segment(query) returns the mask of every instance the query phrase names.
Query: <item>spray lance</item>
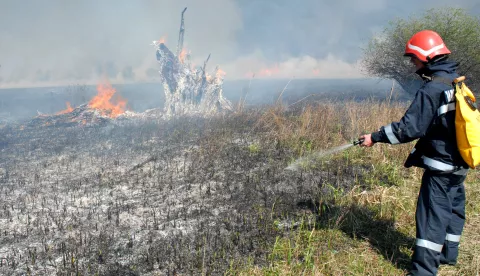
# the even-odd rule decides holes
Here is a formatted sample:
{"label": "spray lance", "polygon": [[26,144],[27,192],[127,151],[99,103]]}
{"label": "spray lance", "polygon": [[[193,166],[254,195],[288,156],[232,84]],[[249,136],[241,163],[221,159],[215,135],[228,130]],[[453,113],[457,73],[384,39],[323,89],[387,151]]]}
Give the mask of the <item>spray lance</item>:
{"label": "spray lance", "polygon": [[362,144],[364,141],[364,140],[362,137],[361,139],[355,140],[353,143],[354,146]]}
{"label": "spray lance", "polygon": [[303,167],[307,166],[311,164],[318,159],[324,156],[331,154],[348,149],[348,148],[362,144],[364,142],[364,138],[353,141],[353,142],[324,151],[320,151],[314,152],[310,154],[300,158],[296,160],[285,169],[290,170],[297,170],[301,167]]}

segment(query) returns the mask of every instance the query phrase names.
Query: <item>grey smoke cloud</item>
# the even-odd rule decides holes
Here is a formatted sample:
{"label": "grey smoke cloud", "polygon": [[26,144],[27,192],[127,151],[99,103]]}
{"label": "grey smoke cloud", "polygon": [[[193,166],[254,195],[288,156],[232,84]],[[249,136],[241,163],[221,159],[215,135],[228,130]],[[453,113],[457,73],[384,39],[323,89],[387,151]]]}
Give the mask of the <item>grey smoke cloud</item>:
{"label": "grey smoke cloud", "polygon": [[215,54],[216,62],[227,58],[235,52],[235,31],[242,27],[238,8],[234,2],[221,0],[209,0],[206,5],[201,1],[164,1],[144,0],[140,1],[110,0],[97,1],[93,0],[71,1],[54,0],[36,1],[22,1],[7,0],[0,3],[0,75],[3,83],[23,83],[43,81],[54,83],[64,81],[90,81],[104,75],[113,81],[117,80],[132,79],[139,81],[151,79],[151,69],[156,69],[154,48],[148,44],[164,35],[169,46],[174,49],[176,45],[180,11],[186,6],[190,8],[187,14],[187,23],[186,46],[200,56],[206,56],[210,51]]}
{"label": "grey smoke cloud", "polygon": [[366,44],[373,35],[386,27],[389,21],[397,17],[406,18],[414,14],[422,13],[428,9],[436,7],[462,7],[470,10],[472,14],[480,15],[480,3],[476,0],[461,0],[457,1],[435,0],[418,1],[412,0],[397,1],[377,0],[349,1],[345,0],[331,1],[305,0],[300,1],[280,0],[271,1],[239,0],[242,4],[244,28],[239,37],[239,41],[246,53],[259,49],[263,50],[266,58],[274,61],[284,55],[290,55],[294,57],[308,55],[318,59],[333,55],[347,62],[355,62],[361,54],[361,46]]}
{"label": "grey smoke cloud", "polygon": [[0,87],[12,86],[47,85],[66,83],[94,83],[102,76],[108,77],[112,82],[157,81],[155,54],[151,42],[166,36],[167,46],[174,50],[176,46],[181,10],[187,6],[185,44],[186,48],[191,51],[194,63],[199,64],[211,53],[210,67],[219,64],[227,73],[227,78],[242,78],[254,72],[260,77],[361,77],[357,64],[362,46],[391,19],[421,12],[427,8],[449,5],[470,9],[473,14],[480,14],[480,4],[475,0],[446,1],[442,0],[415,1],[411,0],[398,1],[376,0],[357,1],[353,0],[326,1],[308,0],[297,1],[281,0],[138,0],[101,0],[64,1],[60,0],[1,0],[0,8]]}

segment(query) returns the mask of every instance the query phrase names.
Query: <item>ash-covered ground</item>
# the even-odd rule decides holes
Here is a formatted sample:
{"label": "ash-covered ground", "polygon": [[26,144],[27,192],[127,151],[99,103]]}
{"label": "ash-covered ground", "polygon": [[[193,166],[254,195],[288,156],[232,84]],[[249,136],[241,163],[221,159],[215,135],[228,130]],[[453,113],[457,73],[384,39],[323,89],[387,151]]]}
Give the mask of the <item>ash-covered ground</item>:
{"label": "ash-covered ground", "polygon": [[312,203],[333,192],[332,187],[348,190],[365,171],[362,167],[345,164],[341,162],[304,171],[292,172],[285,169],[295,156],[289,149],[268,135],[268,131],[258,120],[263,110],[251,111],[246,113],[209,119],[185,118],[168,120],[125,120],[120,124],[105,122],[101,124],[22,124],[12,123],[0,126],[0,275],[7,275],[110,275],[222,275],[233,265],[249,261],[257,265],[265,264],[268,251],[277,236],[287,235],[298,223]]}

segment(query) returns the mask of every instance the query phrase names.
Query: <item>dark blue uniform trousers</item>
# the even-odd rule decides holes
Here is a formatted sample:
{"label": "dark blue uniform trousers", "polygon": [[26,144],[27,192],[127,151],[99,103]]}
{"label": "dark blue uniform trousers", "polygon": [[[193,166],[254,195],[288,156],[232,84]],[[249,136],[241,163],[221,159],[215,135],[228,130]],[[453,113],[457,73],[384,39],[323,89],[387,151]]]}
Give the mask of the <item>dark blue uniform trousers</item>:
{"label": "dark blue uniform trousers", "polygon": [[410,273],[414,275],[436,275],[440,264],[455,264],[457,260],[459,243],[465,220],[465,195],[464,182],[467,175],[447,174],[440,174],[427,170],[424,173],[417,203],[416,218],[416,243],[412,260],[412,267]]}

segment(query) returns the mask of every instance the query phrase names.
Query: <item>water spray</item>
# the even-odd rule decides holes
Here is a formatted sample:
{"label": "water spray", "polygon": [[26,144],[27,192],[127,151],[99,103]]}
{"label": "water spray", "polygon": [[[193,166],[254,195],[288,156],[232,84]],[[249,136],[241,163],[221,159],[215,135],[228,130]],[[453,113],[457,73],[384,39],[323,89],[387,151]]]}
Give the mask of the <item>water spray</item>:
{"label": "water spray", "polygon": [[313,163],[317,160],[324,156],[345,150],[353,146],[359,145],[363,143],[365,139],[359,139],[350,143],[340,146],[324,151],[320,151],[314,152],[306,156],[300,158],[296,160],[285,169],[289,170],[293,170],[295,171],[302,167],[304,167],[308,166]]}

